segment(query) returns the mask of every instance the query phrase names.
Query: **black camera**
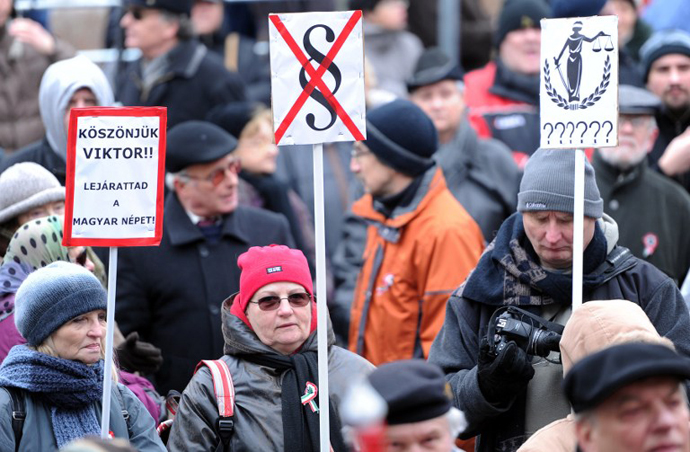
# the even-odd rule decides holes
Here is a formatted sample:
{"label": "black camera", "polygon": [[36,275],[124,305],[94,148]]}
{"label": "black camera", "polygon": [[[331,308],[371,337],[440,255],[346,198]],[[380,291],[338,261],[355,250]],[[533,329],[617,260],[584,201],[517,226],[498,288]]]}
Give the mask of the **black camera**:
{"label": "black camera", "polygon": [[551,351],[559,351],[559,344],[563,327],[553,322],[549,322],[542,318],[516,307],[508,307],[497,310],[492,317],[489,327],[489,343],[492,344],[493,354],[498,355],[501,350],[506,347],[509,342],[513,341],[528,354],[546,358]]}

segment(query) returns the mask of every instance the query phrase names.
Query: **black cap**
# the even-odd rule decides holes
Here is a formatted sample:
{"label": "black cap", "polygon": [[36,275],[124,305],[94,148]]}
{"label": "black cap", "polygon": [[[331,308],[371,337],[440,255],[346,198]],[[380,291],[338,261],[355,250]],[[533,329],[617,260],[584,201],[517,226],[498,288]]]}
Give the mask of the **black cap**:
{"label": "black cap", "polygon": [[450,59],[444,51],[437,47],[433,47],[425,50],[420,57],[417,62],[414,72],[407,82],[408,91],[411,92],[420,87],[430,85],[445,80],[463,80],[464,73],[462,69]]}
{"label": "black cap", "polygon": [[349,3],[349,9],[352,10],[373,11],[381,0],[349,0],[348,5]]}
{"label": "black cap", "polygon": [[435,418],[443,415],[451,409],[451,393],[443,373],[439,367],[420,359],[396,361],[382,365],[371,373],[368,378],[372,386],[382,397],[388,405],[387,424],[393,425],[419,422]]}
{"label": "black cap", "polygon": [[676,377],[680,380],[690,378],[690,359],[680,355],[668,347],[663,345],[648,343],[628,343],[609,347],[584,358],[573,366],[566,376],[563,382],[563,389],[575,412],[579,413],[596,407],[617,391],[630,384],[651,377]]}
{"label": "black cap", "polygon": [[221,128],[208,122],[194,120],[181,123],[170,129],[167,134],[166,171],[176,173],[192,165],[213,162],[225,156],[234,150],[237,145],[237,140]]}
{"label": "black cap", "polygon": [[157,9],[169,11],[174,13],[190,15],[194,0],[125,0],[125,6],[140,6],[140,7]]}
{"label": "black cap", "polygon": [[619,113],[631,115],[654,115],[661,106],[661,100],[656,96],[650,92],[648,90],[630,85],[619,85]]}

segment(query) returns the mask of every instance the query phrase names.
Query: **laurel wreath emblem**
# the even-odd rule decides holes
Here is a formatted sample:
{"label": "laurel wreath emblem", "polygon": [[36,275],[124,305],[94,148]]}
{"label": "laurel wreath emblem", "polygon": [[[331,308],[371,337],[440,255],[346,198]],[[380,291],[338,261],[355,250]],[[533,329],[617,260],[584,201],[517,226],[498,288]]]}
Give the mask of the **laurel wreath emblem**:
{"label": "laurel wreath emblem", "polygon": [[610,72],[611,68],[610,57],[607,55],[604,65],[604,69],[602,81],[592,94],[585,98],[578,104],[570,105],[566,99],[556,92],[551,83],[550,76],[550,70],[548,58],[545,61],[544,71],[545,79],[545,89],[551,100],[558,106],[567,110],[579,109],[582,110],[592,106],[597,102],[606,91],[610,82]]}

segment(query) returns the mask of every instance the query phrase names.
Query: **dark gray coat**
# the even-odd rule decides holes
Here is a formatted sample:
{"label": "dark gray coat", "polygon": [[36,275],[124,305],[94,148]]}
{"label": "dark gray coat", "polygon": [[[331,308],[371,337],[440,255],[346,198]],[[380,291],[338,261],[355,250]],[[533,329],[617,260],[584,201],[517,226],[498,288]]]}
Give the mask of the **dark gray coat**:
{"label": "dark gray coat", "polygon": [[220,309],[223,300],[239,289],[240,270],[237,265],[237,258],[251,246],[263,246],[275,243],[295,247],[285,217],[263,210],[241,206],[224,218],[221,241],[214,244],[207,242],[199,228],[192,223],[175,194],[171,193],[166,201],[163,238],[159,247],[133,247],[120,249],[118,270],[116,319],[124,335],[137,330],[141,338],[162,349],[164,363],[155,377],[156,388],[163,395],[171,389],[182,391],[191,377],[199,360],[221,356],[223,352]]}
{"label": "dark gray coat", "polygon": [[130,63],[118,77],[116,99],[125,106],[167,106],[167,124],[169,128],[187,120],[204,120],[211,109],[232,102],[245,100],[245,87],[238,74],[227,71],[217,55],[211,54],[205,46],[195,40],[182,41],[169,54],[168,71],[162,75],[148,92],[142,92],[141,60]]}
{"label": "dark gray coat", "polygon": [[[113,385],[111,397],[110,422],[110,429],[115,437],[128,439],[136,450],[144,452],[166,451],[165,447],[162,443],[155,429],[155,422],[144,406],[129,389],[122,384]],[[50,407],[28,393],[24,392],[24,397],[26,412],[19,452],[53,451],[58,450],[52,427]],[[12,427],[12,405],[9,393],[5,389],[0,389],[0,450],[8,452],[15,450],[15,436]],[[128,425],[123,417],[118,390],[122,396],[122,400],[130,417],[128,430]],[[101,401],[94,406],[98,420],[101,418]]]}

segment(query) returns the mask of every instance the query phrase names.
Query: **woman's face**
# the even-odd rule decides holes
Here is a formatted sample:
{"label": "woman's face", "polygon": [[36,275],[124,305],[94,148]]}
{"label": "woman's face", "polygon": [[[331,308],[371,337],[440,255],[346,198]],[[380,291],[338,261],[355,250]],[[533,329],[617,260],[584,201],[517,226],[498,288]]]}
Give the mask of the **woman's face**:
{"label": "woman's face", "polygon": [[[305,287],[291,282],[275,282],[262,287],[254,295],[247,306],[246,315],[254,331],[262,342],[279,352],[286,355],[290,354],[299,348],[308,337],[310,333],[312,306],[310,302],[303,306],[293,306],[288,300],[288,296],[293,294],[306,293]],[[276,310],[262,311],[256,301],[268,296],[276,296],[282,298]]]}
{"label": "woman's face", "polygon": [[76,317],[67,322],[54,332],[51,337],[53,347],[59,358],[79,361],[85,364],[93,364],[97,362],[101,359],[101,346],[105,338],[106,324],[106,314],[105,310],[94,310]]}
{"label": "woman's face", "polygon": [[270,120],[261,123],[255,133],[241,138],[234,153],[240,158],[244,170],[254,174],[273,174],[276,170],[276,160],[279,153],[278,147],[274,142]]}

